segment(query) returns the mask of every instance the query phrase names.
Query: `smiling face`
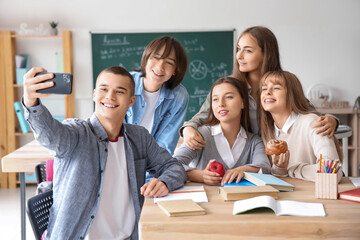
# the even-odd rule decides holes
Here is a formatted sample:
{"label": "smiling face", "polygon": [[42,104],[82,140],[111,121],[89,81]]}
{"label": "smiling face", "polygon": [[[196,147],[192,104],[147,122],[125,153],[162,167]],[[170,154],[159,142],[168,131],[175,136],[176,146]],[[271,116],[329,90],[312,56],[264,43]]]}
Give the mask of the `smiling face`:
{"label": "smiling face", "polygon": [[240,71],[249,73],[253,72],[260,71],[263,59],[263,55],[262,51],[257,42],[255,38],[254,38],[249,34],[244,34],[239,40],[237,46],[236,60],[238,61]]}
{"label": "smiling face", "polygon": [[285,83],[283,79],[279,79],[273,76],[269,76],[262,84],[261,91],[261,103],[264,110],[269,112],[272,114],[276,113],[280,113],[289,114],[290,112],[290,108],[287,99],[287,90],[285,86],[284,87]]}
{"label": "smiling face", "polygon": [[242,109],[244,108],[244,104],[239,92],[237,90],[232,84],[228,83],[222,83],[217,85],[213,88],[211,97],[212,105],[212,110],[214,115],[220,122],[220,124],[225,123],[232,123],[239,124],[240,122]]}
{"label": "smiling face", "polygon": [[112,122],[118,122],[122,123],[128,108],[133,105],[135,101],[135,97],[132,93],[132,87],[130,78],[126,76],[121,75],[108,72],[102,72],[98,77],[96,83],[96,87],[93,93],[93,100],[95,103],[95,113],[101,123],[104,120]]}
{"label": "smiling face", "polygon": [[161,88],[162,84],[168,81],[172,76],[175,72],[176,68],[176,56],[173,48],[168,56],[164,58],[162,57],[165,50],[165,45],[157,52],[151,54],[147,62],[145,69],[146,73],[146,77],[144,79],[144,87],[146,91],[152,92],[156,91]]}

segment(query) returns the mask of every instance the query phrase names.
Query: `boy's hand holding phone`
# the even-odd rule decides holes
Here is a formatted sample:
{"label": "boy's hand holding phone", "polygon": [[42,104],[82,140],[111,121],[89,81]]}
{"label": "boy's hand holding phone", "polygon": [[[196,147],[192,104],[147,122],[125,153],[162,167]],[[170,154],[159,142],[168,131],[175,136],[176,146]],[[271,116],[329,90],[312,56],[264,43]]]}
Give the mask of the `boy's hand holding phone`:
{"label": "boy's hand holding phone", "polygon": [[38,67],[34,67],[27,72],[24,77],[24,104],[29,107],[37,105],[37,99],[43,97],[48,97],[51,93],[60,94],[71,94],[72,88],[72,74],[48,73],[44,68]]}

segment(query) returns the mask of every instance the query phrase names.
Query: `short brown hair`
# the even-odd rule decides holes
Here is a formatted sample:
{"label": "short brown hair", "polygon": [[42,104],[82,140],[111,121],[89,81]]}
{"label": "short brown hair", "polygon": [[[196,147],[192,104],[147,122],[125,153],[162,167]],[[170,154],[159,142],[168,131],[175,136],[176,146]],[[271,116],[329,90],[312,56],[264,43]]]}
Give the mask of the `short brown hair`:
{"label": "short brown hair", "polygon": [[130,82],[130,90],[131,96],[134,96],[135,86],[135,82],[132,76],[127,70],[122,67],[118,66],[111,66],[113,67],[109,67],[101,71],[99,75],[102,73],[106,72],[108,73],[112,73],[116,75],[119,75],[124,76],[129,78]]}
{"label": "short brown hair", "polygon": [[161,58],[167,58],[170,54],[173,48],[176,56],[175,62],[176,66],[175,73],[165,84],[166,88],[173,89],[179,85],[182,81],[186,72],[188,64],[187,55],[185,50],[179,41],[172,37],[168,36],[163,36],[158,38],[157,38],[150,42],[146,47],[143,53],[141,61],[141,69],[142,77],[146,77],[146,65],[150,57],[160,51],[161,47],[165,47],[164,51]]}
{"label": "short brown hair", "polygon": [[218,124],[220,122],[215,116],[212,109],[212,95],[214,87],[223,83],[227,83],[230,84],[236,88],[240,95],[243,101],[244,107],[241,114],[241,119],[239,124],[245,128],[247,135],[251,129],[250,125],[249,106],[248,87],[246,82],[229,76],[218,79],[214,82],[211,89],[210,94],[210,108],[208,114],[208,118],[206,124],[207,125],[212,126]]}

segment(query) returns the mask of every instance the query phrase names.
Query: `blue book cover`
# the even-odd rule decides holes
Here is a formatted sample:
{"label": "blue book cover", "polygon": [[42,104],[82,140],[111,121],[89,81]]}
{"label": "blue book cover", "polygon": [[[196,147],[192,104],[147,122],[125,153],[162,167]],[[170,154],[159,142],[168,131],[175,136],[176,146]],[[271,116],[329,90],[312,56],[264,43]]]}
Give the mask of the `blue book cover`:
{"label": "blue book cover", "polygon": [[23,133],[28,133],[30,130],[30,128],[28,124],[25,119],[23,109],[21,104],[19,103],[21,102],[14,102],[14,106],[18,120],[19,120],[20,127]]}
{"label": "blue book cover", "polygon": [[223,185],[224,187],[231,186],[255,186],[257,185],[253,183],[243,178],[242,178],[239,183],[236,183],[236,179],[233,179],[235,180],[231,183],[226,183]]}
{"label": "blue book cover", "polygon": [[294,186],[270,174],[262,174],[249,172],[245,172],[244,174],[244,178],[253,183],[257,185],[268,185],[272,186],[277,189],[281,191],[292,191],[294,190]]}

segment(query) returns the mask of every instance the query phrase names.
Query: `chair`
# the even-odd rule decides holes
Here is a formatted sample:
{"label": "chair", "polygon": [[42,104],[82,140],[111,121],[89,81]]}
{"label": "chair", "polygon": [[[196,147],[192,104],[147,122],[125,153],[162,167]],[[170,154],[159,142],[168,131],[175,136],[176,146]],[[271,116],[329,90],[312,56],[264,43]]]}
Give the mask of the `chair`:
{"label": "chair", "polygon": [[30,222],[36,239],[40,240],[43,233],[47,228],[49,220],[50,209],[53,203],[53,190],[46,192],[35,196],[27,200],[27,211],[28,217]]}
{"label": "chair", "polygon": [[347,175],[348,177],[348,137],[352,136],[352,129],[350,126],[344,125],[339,125],[337,130],[335,133],[335,137],[338,139],[342,139],[342,143],[343,159],[343,171],[346,177]]}
{"label": "chair", "polygon": [[48,181],[52,181],[53,179],[53,164],[54,160],[48,160],[45,162],[40,162],[36,165],[35,170],[37,181],[38,185],[39,184],[42,182]]}
{"label": "chair", "polygon": [[40,162],[36,165],[35,170],[35,171],[37,182],[39,185],[42,182],[46,181],[46,162]]}

